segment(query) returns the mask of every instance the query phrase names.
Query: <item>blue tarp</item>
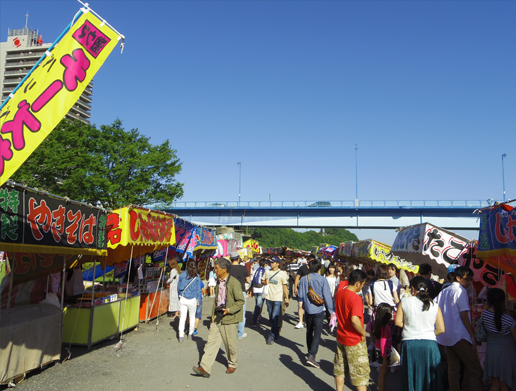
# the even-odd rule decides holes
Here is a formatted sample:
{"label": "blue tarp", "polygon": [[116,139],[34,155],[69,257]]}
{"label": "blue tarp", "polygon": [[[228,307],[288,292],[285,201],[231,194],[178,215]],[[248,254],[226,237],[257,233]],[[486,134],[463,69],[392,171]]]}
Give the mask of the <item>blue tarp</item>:
{"label": "blue tarp", "polygon": [[[101,266],[102,265],[98,265],[94,268],[91,268],[83,272],[83,280],[88,281],[93,281],[93,279],[97,279],[103,275],[104,271]],[[107,266],[105,272],[107,273],[113,270],[115,268],[112,266]],[[95,278],[92,278],[94,269],[95,269]]]}

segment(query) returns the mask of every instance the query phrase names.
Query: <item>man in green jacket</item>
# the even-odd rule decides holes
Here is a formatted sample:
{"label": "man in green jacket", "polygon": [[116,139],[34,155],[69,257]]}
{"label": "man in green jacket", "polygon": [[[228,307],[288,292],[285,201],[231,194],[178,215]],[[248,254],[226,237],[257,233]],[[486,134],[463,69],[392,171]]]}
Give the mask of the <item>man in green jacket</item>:
{"label": "man in green jacket", "polygon": [[224,258],[220,258],[215,261],[214,269],[218,280],[215,289],[215,299],[212,312],[212,322],[207,342],[204,349],[204,353],[199,367],[193,367],[194,373],[200,376],[208,378],[210,375],[211,367],[215,361],[217,354],[219,350],[221,341],[224,342],[226,353],[228,357],[228,368],[226,372],[228,374],[234,373],[237,366],[237,355],[238,323],[243,321],[243,308],[245,301],[240,282],[235,278],[228,275],[231,268],[231,262]]}

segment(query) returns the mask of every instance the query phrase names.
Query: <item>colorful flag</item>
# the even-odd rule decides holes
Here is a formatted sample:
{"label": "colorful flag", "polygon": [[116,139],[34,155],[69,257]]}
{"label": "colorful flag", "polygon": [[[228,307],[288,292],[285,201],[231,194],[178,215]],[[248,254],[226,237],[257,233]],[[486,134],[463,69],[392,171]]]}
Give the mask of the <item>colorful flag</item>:
{"label": "colorful flag", "polygon": [[82,14],[71,26],[68,31],[56,45],[45,53],[35,69],[24,79],[15,92],[3,105],[0,112],[0,185],[10,178],[14,173],[50,133],[76,102],[122,36],[86,9],[82,8]]}

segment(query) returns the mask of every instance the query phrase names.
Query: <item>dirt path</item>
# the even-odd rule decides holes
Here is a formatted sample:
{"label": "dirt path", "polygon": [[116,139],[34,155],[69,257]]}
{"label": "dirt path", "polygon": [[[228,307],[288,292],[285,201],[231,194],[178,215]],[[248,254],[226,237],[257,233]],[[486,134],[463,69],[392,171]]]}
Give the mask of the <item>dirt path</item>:
{"label": "dirt path", "polygon": [[[158,329],[155,320],[148,324],[140,324],[140,328],[124,335],[125,341],[121,350],[114,349],[118,339],[101,343],[88,352],[85,348],[71,346],[72,357],[63,364],[58,364],[33,374],[17,385],[17,389],[25,391],[42,390],[46,391],[53,390],[144,390],[223,390],[227,391],[256,390],[278,391],[293,390],[306,390],[329,391],[335,389],[333,374],[333,360],[335,348],[335,337],[325,330],[317,357],[321,365],[320,369],[305,366],[305,329],[297,330],[293,327],[297,322],[297,302],[286,311],[281,339],[273,345],[266,345],[265,340],[269,330],[268,321],[263,318],[259,329],[246,328],[248,338],[238,341],[238,370],[232,375],[225,374],[227,363],[222,346],[209,379],[193,376],[191,368],[199,362],[208,334],[209,316],[212,306],[212,299],[204,299],[203,318],[198,337],[194,341],[186,340],[180,344],[177,339],[177,320],[173,322],[168,317],[161,317]],[[398,374],[388,374],[388,390],[398,390]],[[251,311],[254,307],[254,299],[248,301],[247,324],[250,327]],[[377,376],[374,368],[371,373],[375,381]]]}

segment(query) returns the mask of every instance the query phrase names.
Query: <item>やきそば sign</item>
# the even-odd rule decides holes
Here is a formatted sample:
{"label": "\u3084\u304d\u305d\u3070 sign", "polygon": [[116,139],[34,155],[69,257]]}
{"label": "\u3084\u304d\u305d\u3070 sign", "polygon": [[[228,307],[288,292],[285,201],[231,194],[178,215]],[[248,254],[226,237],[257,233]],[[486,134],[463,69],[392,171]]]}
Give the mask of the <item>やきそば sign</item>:
{"label": "\u3084\u304d\u305d\u3070 sign", "polygon": [[37,193],[24,188],[5,185],[0,187],[0,242],[3,250],[10,251],[65,254],[94,255],[107,255],[106,230],[107,212],[101,209],[66,201]]}

